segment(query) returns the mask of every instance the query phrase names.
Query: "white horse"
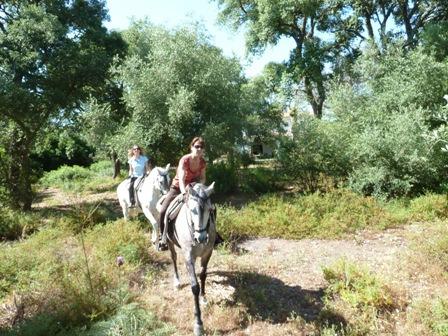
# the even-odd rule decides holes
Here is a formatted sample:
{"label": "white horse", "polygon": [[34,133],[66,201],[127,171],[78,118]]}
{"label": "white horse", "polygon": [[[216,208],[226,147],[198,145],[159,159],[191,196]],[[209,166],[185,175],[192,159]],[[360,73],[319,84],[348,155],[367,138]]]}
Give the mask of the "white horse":
{"label": "white horse", "polygon": [[143,211],[144,214],[153,226],[152,239],[153,244],[158,241],[158,226],[156,218],[158,217],[158,212],[156,206],[159,199],[169,191],[170,185],[170,181],[169,172],[170,164],[168,164],[165,169],[158,167],[154,167],[148,176],[144,178],[142,184],[138,178],[135,182],[136,194],[136,208],[129,208],[131,204],[129,192],[129,186],[130,180],[128,179],[121,182],[117,188],[118,199],[123,211],[124,220],[129,220],[130,216],[134,216]]}
{"label": "white horse", "polygon": [[[199,183],[195,184],[194,187],[187,186],[187,200],[183,203],[175,220],[168,224],[167,233],[168,239],[167,241],[174,267],[174,287],[178,289],[179,283],[179,278],[177,266],[177,255],[175,246],[179,247],[184,255],[185,265],[189,274],[192,290],[194,297],[195,312],[194,335],[203,335],[204,331],[199,302],[199,294],[205,302],[205,282],[207,274],[207,266],[213,251],[216,235],[216,214],[215,207],[211,202],[209,197],[214,189],[214,182],[208,187]],[[198,257],[201,261],[201,271],[199,276],[201,284],[199,287],[195,271],[195,262]]]}

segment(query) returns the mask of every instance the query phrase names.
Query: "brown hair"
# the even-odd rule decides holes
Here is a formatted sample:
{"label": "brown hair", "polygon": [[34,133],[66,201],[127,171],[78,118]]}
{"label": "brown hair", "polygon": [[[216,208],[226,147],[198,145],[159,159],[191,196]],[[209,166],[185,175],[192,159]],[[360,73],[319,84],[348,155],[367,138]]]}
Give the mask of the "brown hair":
{"label": "brown hair", "polygon": [[205,149],[205,140],[201,137],[195,137],[191,142],[189,148],[193,147],[196,142],[200,143],[198,144],[204,147]]}
{"label": "brown hair", "polygon": [[134,148],[138,148],[140,151],[140,155],[142,155],[146,156],[146,154],[144,150],[139,146],[135,144],[136,145],[134,145],[129,149],[128,154],[128,158],[130,158],[134,155],[133,150]]}

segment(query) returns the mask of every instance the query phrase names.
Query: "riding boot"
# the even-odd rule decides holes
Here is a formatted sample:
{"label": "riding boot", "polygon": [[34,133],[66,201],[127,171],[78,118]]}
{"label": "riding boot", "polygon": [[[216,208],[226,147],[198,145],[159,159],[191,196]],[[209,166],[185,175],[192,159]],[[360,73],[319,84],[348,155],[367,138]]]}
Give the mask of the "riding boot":
{"label": "riding boot", "polygon": [[160,236],[157,248],[159,252],[160,251],[167,251],[168,249],[168,247],[166,243],[162,243],[162,238],[164,231],[164,221],[160,222]]}

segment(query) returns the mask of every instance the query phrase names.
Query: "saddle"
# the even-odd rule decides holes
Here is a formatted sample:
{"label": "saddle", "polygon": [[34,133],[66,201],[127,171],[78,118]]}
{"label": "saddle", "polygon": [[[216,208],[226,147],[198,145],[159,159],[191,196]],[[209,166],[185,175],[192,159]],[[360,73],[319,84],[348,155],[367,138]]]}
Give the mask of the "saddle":
{"label": "saddle", "polygon": [[[179,194],[170,204],[167,209],[164,220],[165,224],[164,228],[164,232],[162,232],[162,236],[161,240],[163,244],[166,244],[166,238],[168,233],[168,229],[171,221],[175,220],[182,206],[183,202],[183,195]],[[156,207],[159,213],[163,202],[166,197],[164,194],[158,202]]]}

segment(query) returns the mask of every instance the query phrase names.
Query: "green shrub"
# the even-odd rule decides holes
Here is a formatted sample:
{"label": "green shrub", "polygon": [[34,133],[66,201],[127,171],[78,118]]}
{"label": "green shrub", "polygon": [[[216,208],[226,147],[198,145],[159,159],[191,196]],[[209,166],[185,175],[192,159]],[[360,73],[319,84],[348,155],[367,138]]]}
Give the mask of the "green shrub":
{"label": "green shrub", "polygon": [[421,319],[422,319],[424,325],[430,330],[432,335],[437,335],[444,336],[448,335],[448,301],[446,297],[439,296],[435,299],[430,301],[425,300],[419,303],[413,308],[419,310]]}
{"label": "green shrub", "polygon": [[249,153],[245,151],[241,153],[240,153],[237,158],[238,162],[245,168],[248,168],[249,166],[250,165],[255,164],[255,158]]}
{"label": "green shrub", "polygon": [[26,213],[22,211],[18,211],[12,210],[6,207],[0,207],[0,240],[14,240],[24,236],[29,233],[35,231],[39,223],[39,219],[37,215],[30,212]]}
{"label": "green shrub", "polygon": [[108,160],[104,160],[92,164],[91,166],[90,164],[89,170],[99,176],[112,177],[114,172],[114,167],[112,161]]}
{"label": "green shrub", "polygon": [[243,193],[259,195],[271,192],[277,190],[275,176],[273,171],[267,168],[261,167],[257,167],[254,169],[248,169],[243,171],[242,174],[240,189]]}
{"label": "green shrub", "polygon": [[331,123],[316,118],[308,114],[298,114],[294,123],[293,130],[293,137],[282,138],[277,153],[277,159],[285,173],[289,178],[289,183],[299,186],[303,190],[313,192],[319,189],[321,184],[322,176],[326,176],[336,179],[346,178],[351,167],[351,160],[348,156],[346,151],[347,143],[347,138],[339,132],[335,132]]}
{"label": "green shrub", "polygon": [[65,191],[70,191],[70,192],[82,190],[82,183],[89,180],[92,176],[92,173],[89,169],[78,166],[63,166],[57,170],[51,171],[45,174],[43,178],[40,181],[44,187],[53,187],[60,188]]}
{"label": "green shrub", "polygon": [[[360,335],[367,335],[378,334],[379,332],[388,334],[393,331],[393,323],[389,323],[390,330],[383,330],[389,325],[385,322],[389,318],[394,310],[402,307],[404,303],[397,299],[400,297],[392,290],[392,286],[387,285],[378,277],[371,273],[368,268],[347,260],[342,260],[333,266],[323,267],[324,278],[329,284],[325,292],[324,302],[325,304],[325,310],[330,310],[336,315],[343,316],[347,324],[346,329],[349,330],[349,334]],[[376,323],[380,317],[383,322],[380,326]]]}
{"label": "green shrub", "polygon": [[[26,307],[35,314],[36,319],[28,319],[26,324],[19,326],[18,335],[50,335],[57,329],[61,331],[107,319],[116,315],[121,306],[129,304],[135,300],[128,289],[128,282],[120,280],[134,276],[130,273],[136,272],[143,261],[148,261],[147,247],[149,243],[143,232],[134,223],[121,220],[85,230],[75,236],[64,224],[51,227],[43,227],[25,240],[13,243],[0,249],[0,257],[2,261],[0,272],[3,276],[0,282],[0,302],[7,299],[12,287],[18,297],[27,298]],[[125,262],[121,267],[117,267],[117,256],[122,256]],[[27,296],[31,291],[33,296]]]}
{"label": "green shrub", "polygon": [[397,217],[390,215],[384,205],[373,198],[361,196],[346,189],[332,189],[324,194],[318,192],[308,195],[280,196],[276,194],[263,195],[257,200],[248,204],[238,211],[230,207],[222,207],[218,213],[218,219],[219,230],[227,236],[239,237],[249,235],[276,238],[302,239],[307,237],[336,238],[345,236],[367,228],[378,229],[383,229],[407,222],[406,216]]}
{"label": "green shrub", "polygon": [[411,217],[415,220],[422,221],[431,221],[437,219],[443,219],[448,218],[448,204],[447,195],[441,195],[429,193],[428,194],[420,196],[411,200],[408,207],[408,212]]}
{"label": "green shrub", "polygon": [[228,193],[232,193],[237,191],[238,187],[238,180],[237,169],[232,165],[224,163],[217,163],[219,164],[207,165],[207,184],[211,184],[214,180],[215,184],[215,193],[219,195],[224,195]]}

